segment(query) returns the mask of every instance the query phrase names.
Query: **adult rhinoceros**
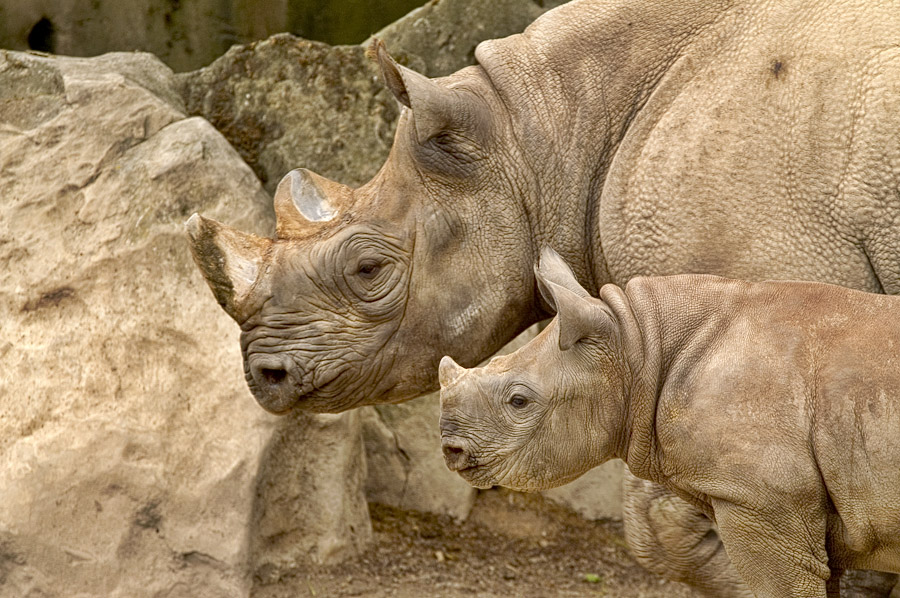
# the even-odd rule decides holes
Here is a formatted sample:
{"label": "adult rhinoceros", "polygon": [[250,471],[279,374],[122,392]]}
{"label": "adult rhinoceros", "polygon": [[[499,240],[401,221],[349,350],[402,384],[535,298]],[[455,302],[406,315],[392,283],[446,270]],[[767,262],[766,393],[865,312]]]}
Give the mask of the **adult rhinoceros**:
{"label": "adult rhinoceros", "polygon": [[[222,307],[241,325],[246,377],[259,404],[273,412],[299,409],[336,412],[367,404],[404,401],[436,387],[436,364],[445,353],[467,366],[477,363],[545,314],[531,270],[543,245],[554,246],[572,266],[580,281],[594,293],[606,281],[622,285],[634,276],[696,272],[750,279],[808,279],[891,293],[900,287],[900,2],[580,0],[545,14],[522,34],[482,43],[476,50],[477,65],[433,81],[396,64],[381,45],[373,48],[388,86],[404,107],[390,158],[372,181],[354,190],[302,170],[290,172],[276,192],[277,238],[256,238],[195,215],[188,223],[195,257]],[[630,480],[626,521],[629,540],[641,561],[654,571],[701,586],[712,596],[743,593],[706,518],[662,490]]]}

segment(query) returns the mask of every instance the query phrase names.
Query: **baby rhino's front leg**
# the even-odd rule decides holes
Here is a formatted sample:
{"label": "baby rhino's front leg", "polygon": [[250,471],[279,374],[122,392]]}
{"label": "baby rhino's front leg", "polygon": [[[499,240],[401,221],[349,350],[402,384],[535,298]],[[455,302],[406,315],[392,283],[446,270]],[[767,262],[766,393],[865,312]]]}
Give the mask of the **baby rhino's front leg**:
{"label": "baby rhino's front leg", "polygon": [[789,504],[768,502],[761,508],[754,508],[714,499],[712,503],[717,524],[727,552],[735,567],[758,598],[839,598],[839,571],[833,575],[828,563],[825,514],[814,507],[803,509]]}

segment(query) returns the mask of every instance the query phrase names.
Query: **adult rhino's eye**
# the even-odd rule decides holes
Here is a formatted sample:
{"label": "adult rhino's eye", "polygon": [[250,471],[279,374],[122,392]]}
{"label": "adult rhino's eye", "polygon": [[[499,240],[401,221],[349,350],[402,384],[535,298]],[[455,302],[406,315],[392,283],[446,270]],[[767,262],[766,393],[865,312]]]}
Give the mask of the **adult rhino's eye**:
{"label": "adult rhino's eye", "polygon": [[365,279],[371,279],[377,276],[381,269],[381,264],[372,260],[366,260],[359,263],[357,275]]}
{"label": "adult rhino's eye", "polygon": [[521,395],[514,395],[508,401],[509,405],[516,409],[520,409],[525,408],[529,404],[529,400],[525,397]]}

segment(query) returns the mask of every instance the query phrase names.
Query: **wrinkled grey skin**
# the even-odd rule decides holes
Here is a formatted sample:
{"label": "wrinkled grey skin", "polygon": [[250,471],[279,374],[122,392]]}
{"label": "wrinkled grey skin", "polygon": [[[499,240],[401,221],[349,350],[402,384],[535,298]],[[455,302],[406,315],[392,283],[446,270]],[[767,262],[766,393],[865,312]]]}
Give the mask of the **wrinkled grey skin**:
{"label": "wrinkled grey skin", "polygon": [[483,368],[465,370],[446,357],[440,365],[442,446],[448,466],[478,488],[500,485],[527,492],[562,485],[611,458],[622,458],[634,474],[663,485],[716,521],[728,555],[757,598],[837,597],[840,573],[848,567],[900,572],[900,370],[894,357],[900,344],[900,299],[816,283],[780,282],[749,283],[705,275],[635,278],[625,287],[603,286],[599,300],[589,296],[555,253],[544,254],[537,280],[559,315],[536,338],[513,354],[496,358]]}
{"label": "wrinkled grey skin", "polygon": [[[900,221],[900,73],[896,43],[900,11],[898,2],[815,2],[580,0],[545,14],[522,34],[483,43],[476,50],[477,65],[431,81],[394,64],[382,47],[376,53],[387,83],[404,107],[391,156],[372,181],[355,190],[301,171],[286,179],[276,198],[277,239],[259,239],[195,215],[189,222],[193,253],[221,305],[240,323],[247,381],[261,405],[274,412],[296,409],[336,412],[367,404],[404,401],[436,387],[437,360],[446,353],[464,365],[474,365],[546,313],[537,294],[531,268],[542,244],[556,246],[591,293],[609,282],[624,284],[634,276],[697,272],[749,279],[779,278],[824,281],[876,292],[898,292]],[[687,503],[675,518],[653,519],[658,488],[629,479],[625,530],[635,555],[652,571],[704,587],[715,597],[734,593],[715,589],[728,565],[721,552],[699,550],[712,532],[709,523],[672,530],[672,523],[703,521]]]}

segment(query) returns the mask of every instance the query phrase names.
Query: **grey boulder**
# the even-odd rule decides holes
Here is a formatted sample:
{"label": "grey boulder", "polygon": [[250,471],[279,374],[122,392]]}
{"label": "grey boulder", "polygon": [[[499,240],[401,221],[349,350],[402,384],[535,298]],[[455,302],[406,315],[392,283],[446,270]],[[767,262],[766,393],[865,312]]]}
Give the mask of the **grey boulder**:
{"label": "grey boulder", "polygon": [[387,156],[393,140],[394,127],[399,111],[393,97],[383,86],[377,69],[366,56],[362,46],[332,46],[295,37],[289,34],[279,34],[261,42],[234,47],[206,68],[177,76],[188,112],[205,117],[230,141],[271,193],[285,173],[298,166],[315,169],[346,183],[358,184],[371,177]]}

